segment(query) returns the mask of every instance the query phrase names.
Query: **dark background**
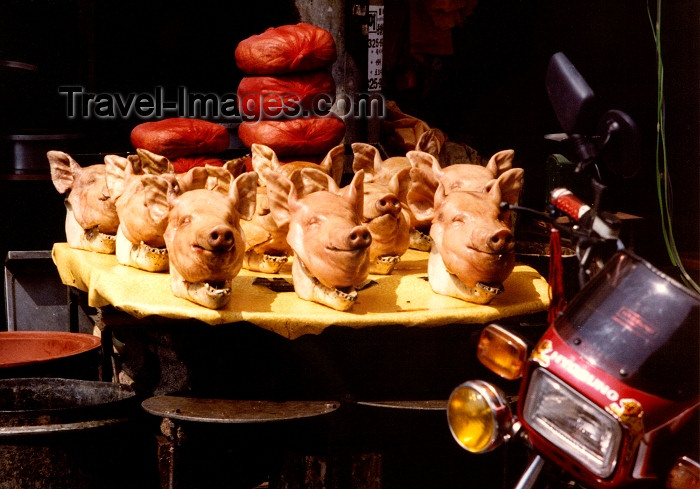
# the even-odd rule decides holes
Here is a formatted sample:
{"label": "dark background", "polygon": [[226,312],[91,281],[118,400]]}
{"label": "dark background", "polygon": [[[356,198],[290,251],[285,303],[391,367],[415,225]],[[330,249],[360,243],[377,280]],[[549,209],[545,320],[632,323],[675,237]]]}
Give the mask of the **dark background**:
{"label": "dark background", "polygon": [[[605,208],[644,217],[644,221],[635,225],[635,250],[659,266],[668,263],[661,233],[655,169],[657,83],[656,52],[647,6],[651,9],[652,19],[656,19],[656,1],[633,0],[620,2],[594,1],[524,1],[502,0],[481,1],[462,25],[452,29],[454,56],[429,56],[420,64],[402,48],[408,40],[407,11],[399,9],[397,0],[387,3],[387,17],[391,7],[405,16],[401,23],[387,22],[387,36],[396,38],[393,58],[385,61],[388,98],[396,100],[405,112],[421,115],[433,126],[443,129],[451,139],[466,143],[487,156],[502,149],[514,148],[519,165],[525,168],[524,203],[542,209],[546,198],[544,164],[547,155],[560,152],[570,157],[568,145],[544,140],[543,135],[562,132],[546,94],[544,79],[550,56],[559,51],[564,52],[594,91],[601,110],[618,109],[629,114],[639,127],[641,147],[638,176],[624,180],[610,174],[604,175],[608,190]],[[694,1],[672,0],[662,2],[661,42],[665,73],[666,144],[674,202],[674,231],[679,250],[697,252],[699,240],[698,191],[700,184],[700,3]],[[392,92],[393,86],[408,69],[413,71],[420,83],[412,89]]]}
{"label": "dark background", "polygon": [[[544,90],[544,75],[551,54],[562,50],[591,86],[602,108],[623,110],[637,122],[642,138],[641,169],[637,177],[627,180],[609,177],[608,210],[625,212],[645,218],[635,229],[635,250],[660,267],[668,264],[660,226],[655,177],[656,113],[657,88],[655,48],[646,0],[482,0],[462,24],[452,28],[453,54],[415,58],[408,50],[409,1],[385,0],[384,97],[397,101],[401,109],[445,131],[452,141],[464,142],[486,156],[503,149],[514,148],[517,162],[526,172],[524,203],[542,209],[545,201],[544,162],[549,154],[567,151],[564,145],[543,139],[545,134],[561,132]],[[192,92],[234,93],[242,74],[236,67],[233,52],[239,41],[271,26],[298,22],[299,15],[293,1],[228,2],[209,0],[179,3],[134,1],[100,2],[93,0],[10,0],[0,3],[0,59],[20,61],[37,66],[36,72],[0,68],[0,135],[84,132],[101,152],[129,151],[128,132],[140,119],[66,119],[66,98],[57,92],[59,86],[78,85],[93,93],[151,93],[160,85],[170,99],[180,85]],[[675,237],[680,251],[698,254],[698,202],[700,147],[700,4],[694,0],[662,0],[662,52],[665,64],[666,136],[674,204],[673,212]],[[62,199],[49,182],[3,178],[0,251],[4,257],[8,250],[50,249],[53,242],[64,239]],[[398,82],[408,69],[414,73],[417,84],[406,90]],[[12,173],[12,165],[6,152],[0,153],[0,174]],[[357,42],[348,31],[346,45]],[[649,2],[654,17],[656,2]]]}

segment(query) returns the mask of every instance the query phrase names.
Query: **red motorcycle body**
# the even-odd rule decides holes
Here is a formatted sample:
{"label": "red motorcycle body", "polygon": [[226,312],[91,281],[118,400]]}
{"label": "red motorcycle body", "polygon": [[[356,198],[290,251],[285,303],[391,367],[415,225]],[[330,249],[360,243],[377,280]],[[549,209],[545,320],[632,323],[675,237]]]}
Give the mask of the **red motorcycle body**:
{"label": "red motorcycle body", "polygon": [[698,394],[698,297],[636,256],[625,251],[615,255],[604,269],[595,276],[540,339],[530,357],[520,391],[517,416],[527,433],[535,450],[589,487],[598,488],[622,487],[635,482],[659,480],[677,456],[682,444],[678,438],[697,438],[698,433],[682,429],[697,412],[700,401]]}

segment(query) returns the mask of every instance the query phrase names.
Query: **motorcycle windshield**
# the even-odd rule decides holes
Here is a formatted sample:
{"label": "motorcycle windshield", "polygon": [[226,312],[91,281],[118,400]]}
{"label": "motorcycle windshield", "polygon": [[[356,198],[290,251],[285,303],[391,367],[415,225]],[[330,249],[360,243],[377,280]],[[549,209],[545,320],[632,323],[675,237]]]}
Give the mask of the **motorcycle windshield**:
{"label": "motorcycle windshield", "polygon": [[604,370],[634,388],[671,400],[687,400],[698,396],[699,364],[700,297],[659,271],[643,260],[627,252],[620,252],[586,285],[565,310],[555,326],[561,337],[574,349],[593,365]]}

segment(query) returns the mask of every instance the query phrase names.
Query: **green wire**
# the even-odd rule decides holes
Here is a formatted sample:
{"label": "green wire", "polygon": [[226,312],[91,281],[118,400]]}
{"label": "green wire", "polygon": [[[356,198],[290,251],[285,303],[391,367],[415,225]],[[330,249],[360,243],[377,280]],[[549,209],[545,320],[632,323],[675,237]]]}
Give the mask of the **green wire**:
{"label": "green wire", "polygon": [[[684,267],[680,259],[673,234],[672,223],[672,203],[670,179],[668,167],[667,151],[665,133],[664,81],[664,71],[661,50],[661,0],[657,0],[656,17],[656,22],[654,22],[647,0],[647,11],[651,25],[656,48],[657,62],[657,131],[655,160],[656,164],[656,179],[661,218],[662,231],[668,255],[673,266],[677,266],[681,273],[684,283],[700,293],[700,287],[690,276]],[[659,171],[662,163],[663,170]]]}

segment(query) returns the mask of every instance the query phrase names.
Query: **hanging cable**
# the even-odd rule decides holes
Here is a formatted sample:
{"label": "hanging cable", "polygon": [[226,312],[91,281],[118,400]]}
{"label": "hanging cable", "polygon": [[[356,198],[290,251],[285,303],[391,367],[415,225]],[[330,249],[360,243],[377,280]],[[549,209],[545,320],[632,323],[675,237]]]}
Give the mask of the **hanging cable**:
{"label": "hanging cable", "polygon": [[672,221],[672,214],[673,200],[670,175],[668,165],[665,130],[664,72],[661,48],[661,0],[657,0],[656,7],[656,21],[652,16],[648,0],[647,1],[647,11],[651,26],[656,49],[657,69],[657,105],[656,109],[657,121],[656,154],[655,152],[657,193],[659,201],[662,231],[664,240],[669,257],[673,266],[677,266],[686,285],[700,293],[700,287],[686,270],[679,255],[673,234]]}

